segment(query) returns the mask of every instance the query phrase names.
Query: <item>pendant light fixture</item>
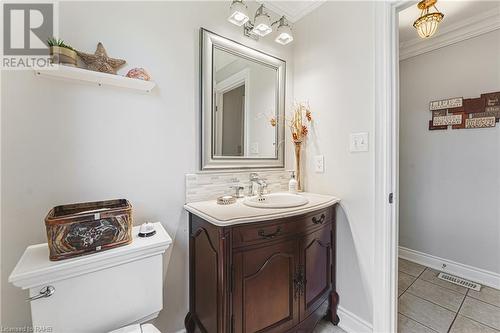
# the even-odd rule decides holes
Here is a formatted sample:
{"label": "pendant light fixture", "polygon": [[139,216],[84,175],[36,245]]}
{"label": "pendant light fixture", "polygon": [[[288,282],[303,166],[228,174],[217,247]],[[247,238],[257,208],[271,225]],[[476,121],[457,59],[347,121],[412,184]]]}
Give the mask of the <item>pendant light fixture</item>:
{"label": "pendant light fixture", "polygon": [[246,4],[241,0],[233,0],[230,7],[230,14],[228,18],[228,21],[238,26],[243,26],[243,31],[244,35],[258,41],[259,37],[264,37],[273,32],[273,26],[277,24],[277,36],[274,40],[278,43],[285,45],[293,41],[293,34],[290,25],[284,15],[276,21],[271,23],[271,16],[268,14],[264,5],[260,5],[255,13],[254,22],[249,19],[248,10]]}
{"label": "pendant light fixture", "polygon": [[271,21],[270,17],[265,11],[264,5],[261,5],[257,10],[255,17],[254,28],[253,26],[252,32],[258,35],[263,37],[267,35],[272,32]]}
{"label": "pendant light fixture", "polygon": [[[442,20],[445,15],[439,12],[435,5],[438,0],[423,0],[416,5],[421,11],[420,17],[415,21],[413,25],[417,31],[418,35],[422,38],[428,38],[434,35],[436,32],[439,24]],[[431,9],[436,10],[431,13]]]}
{"label": "pendant light fixture", "polygon": [[245,24],[249,19],[248,11],[247,7],[243,2],[242,0],[233,0],[233,1],[230,7],[230,14],[228,18],[228,21],[238,26],[241,26]]}
{"label": "pendant light fixture", "polygon": [[285,17],[286,16],[282,16],[278,22],[277,34],[278,34],[275,40],[278,43],[285,45],[293,41],[293,35],[289,24]]}

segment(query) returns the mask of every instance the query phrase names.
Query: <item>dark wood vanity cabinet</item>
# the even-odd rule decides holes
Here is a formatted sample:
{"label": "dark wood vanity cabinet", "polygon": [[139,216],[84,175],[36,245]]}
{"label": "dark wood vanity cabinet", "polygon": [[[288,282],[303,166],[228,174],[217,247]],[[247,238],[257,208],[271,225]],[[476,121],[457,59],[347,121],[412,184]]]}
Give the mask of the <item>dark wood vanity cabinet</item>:
{"label": "dark wood vanity cabinet", "polygon": [[223,227],[216,226],[190,213],[190,309],[185,321],[187,332],[220,333],[280,333],[284,332],[311,333],[318,321],[325,317],[334,323],[338,323],[337,308],[338,296],[335,290],[335,233],[334,206],[307,214],[261,222],[257,222]]}

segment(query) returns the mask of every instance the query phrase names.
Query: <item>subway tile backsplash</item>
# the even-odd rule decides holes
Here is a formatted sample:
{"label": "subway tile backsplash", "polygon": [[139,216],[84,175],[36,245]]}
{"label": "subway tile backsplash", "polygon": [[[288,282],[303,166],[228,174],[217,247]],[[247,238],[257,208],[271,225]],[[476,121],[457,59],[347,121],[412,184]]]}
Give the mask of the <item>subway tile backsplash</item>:
{"label": "subway tile backsplash", "polygon": [[[249,177],[251,171],[239,171],[232,173],[204,173],[186,174],[185,178],[186,184],[186,203],[216,199],[218,196],[233,194],[235,190],[232,187],[239,185],[245,187],[245,195],[250,184]],[[259,177],[264,179],[268,185],[267,192],[278,192],[287,190],[290,176],[289,172],[282,170],[258,171]]]}

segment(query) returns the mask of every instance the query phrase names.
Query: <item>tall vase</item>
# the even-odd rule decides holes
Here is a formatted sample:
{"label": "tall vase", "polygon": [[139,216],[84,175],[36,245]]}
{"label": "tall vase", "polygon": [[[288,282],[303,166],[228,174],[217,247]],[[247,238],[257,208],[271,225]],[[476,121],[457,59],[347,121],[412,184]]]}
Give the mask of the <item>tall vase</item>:
{"label": "tall vase", "polygon": [[301,192],[303,191],[301,177],[301,146],[302,142],[298,141],[294,141],[295,155],[295,159],[296,165],[295,163],[296,178],[298,185],[298,191]]}

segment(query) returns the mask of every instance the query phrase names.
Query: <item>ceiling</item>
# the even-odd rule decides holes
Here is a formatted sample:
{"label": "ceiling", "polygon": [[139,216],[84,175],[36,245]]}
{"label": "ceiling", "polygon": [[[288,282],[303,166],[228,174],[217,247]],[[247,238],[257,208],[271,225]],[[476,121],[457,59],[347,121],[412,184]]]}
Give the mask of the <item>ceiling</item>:
{"label": "ceiling", "polygon": [[257,2],[264,4],[266,8],[267,8],[279,15],[285,15],[288,20],[293,23],[296,22],[308,14],[315,9],[322,5],[327,0],[318,0],[298,1],[262,0]]}
{"label": "ceiling", "polygon": [[[500,1],[458,1],[439,1],[436,5],[439,11],[444,14],[444,18],[439,27],[437,34],[439,34],[439,31],[451,26],[457,25],[464,21],[474,17],[480,18],[480,16],[490,11],[500,9]],[[413,22],[419,17],[420,11],[415,4],[400,12],[399,17],[399,28],[400,42],[406,42],[418,38],[417,34],[413,26]]]}

